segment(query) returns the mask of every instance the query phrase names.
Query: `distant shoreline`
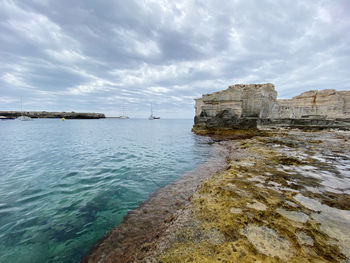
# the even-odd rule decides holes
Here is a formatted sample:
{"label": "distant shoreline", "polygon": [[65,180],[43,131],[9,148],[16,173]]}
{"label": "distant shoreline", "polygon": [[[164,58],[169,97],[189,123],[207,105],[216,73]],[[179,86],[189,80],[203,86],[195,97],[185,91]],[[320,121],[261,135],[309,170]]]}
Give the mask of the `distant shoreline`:
{"label": "distant shoreline", "polygon": [[31,118],[55,118],[76,119],[96,119],[105,118],[105,115],[102,113],[92,113],[70,112],[57,112],[35,111],[22,111],[24,112],[18,111],[0,111],[0,116],[3,116],[7,118],[16,118],[22,115],[27,116]]}

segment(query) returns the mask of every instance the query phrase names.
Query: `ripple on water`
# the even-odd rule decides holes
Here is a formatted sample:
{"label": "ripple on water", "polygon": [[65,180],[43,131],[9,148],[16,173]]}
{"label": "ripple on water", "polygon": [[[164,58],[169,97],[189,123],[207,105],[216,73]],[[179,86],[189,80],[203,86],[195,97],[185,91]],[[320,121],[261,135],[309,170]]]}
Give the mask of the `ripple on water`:
{"label": "ripple on water", "polygon": [[128,211],[135,208],[159,187],[169,183],[186,171],[191,170],[208,157],[208,139],[195,137],[190,132],[193,120],[165,120],[155,123],[144,120],[131,120],[124,122],[109,120],[70,120],[63,123],[48,119],[34,121],[24,126],[17,122],[1,123],[0,136],[0,150],[7,154],[0,161],[0,262],[77,262],[86,251],[95,241],[120,222]]}

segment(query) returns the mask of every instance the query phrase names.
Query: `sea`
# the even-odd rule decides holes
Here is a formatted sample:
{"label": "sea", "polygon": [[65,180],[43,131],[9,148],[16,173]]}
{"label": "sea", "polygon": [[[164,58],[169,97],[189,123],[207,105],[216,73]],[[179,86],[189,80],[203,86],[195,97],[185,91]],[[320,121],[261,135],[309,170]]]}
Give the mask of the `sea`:
{"label": "sea", "polygon": [[87,120],[34,119],[33,121],[20,121],[14,120],[0,121],[0,262],[12,263],[69,262],[78,262],[97,240],[102,237],[110,230],[120,224],[127,212],[136,208],[156,190],[174,181],[186,172],[190,171],[210,157],[210,141],[206,138],[191,134],[192,120],[176,120],[112,119]]}

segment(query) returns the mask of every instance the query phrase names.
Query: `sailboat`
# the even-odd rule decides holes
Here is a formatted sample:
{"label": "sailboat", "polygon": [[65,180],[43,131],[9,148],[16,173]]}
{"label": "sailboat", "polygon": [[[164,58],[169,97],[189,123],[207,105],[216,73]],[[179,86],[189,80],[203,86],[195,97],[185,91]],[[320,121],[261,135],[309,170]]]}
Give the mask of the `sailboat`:
{"label": "sailboat", "polygon": [[124,105],[123,103],[122,110],[122,115],[116,118],[123,119],[129,119],[129,117],[125,115]]}
{"label": "sailboat", "polygon": [[153,115],[153,111],[152,104],[151,102],[151,114],[148,119],[151,120],[160,119],[160,117],[157,117]]}
{"label": "sailboat", "polygon": [[25,121],[32,121],[32,118],[28,117],[29,116],[25,116],[23,115],[22,104],[22,96],[20,97],[21,101],[21,116],[17,117],[16,120]]}

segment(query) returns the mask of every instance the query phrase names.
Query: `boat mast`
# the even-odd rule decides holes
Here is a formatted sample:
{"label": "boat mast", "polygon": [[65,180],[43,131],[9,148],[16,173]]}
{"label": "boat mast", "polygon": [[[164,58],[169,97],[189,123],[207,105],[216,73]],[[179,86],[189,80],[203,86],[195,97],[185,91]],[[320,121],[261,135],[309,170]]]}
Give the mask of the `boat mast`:
{"label": "boat mast", "polygon": [[22,103],[22,96],[20,96],[21,108],[21,116],[23,116]]}

